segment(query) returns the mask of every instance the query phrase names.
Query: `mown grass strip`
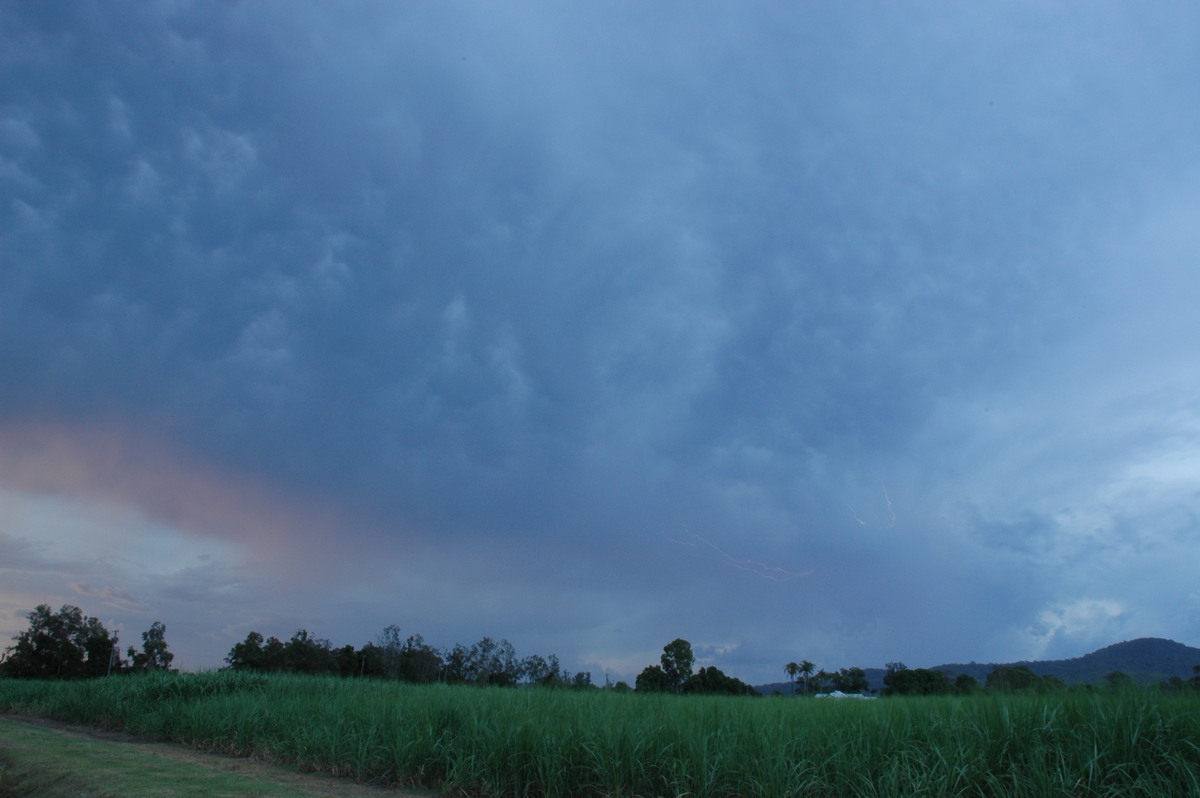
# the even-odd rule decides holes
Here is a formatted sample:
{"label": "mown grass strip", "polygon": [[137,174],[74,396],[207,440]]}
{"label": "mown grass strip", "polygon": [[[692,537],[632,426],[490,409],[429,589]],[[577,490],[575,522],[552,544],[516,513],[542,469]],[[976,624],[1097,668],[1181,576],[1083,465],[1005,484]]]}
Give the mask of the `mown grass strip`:
{"label": "mown grass strip", "polygon": [[261,796],[268,798],[302,795],[322,795],[293,785],[282,785],[247,775],[174,760],[143,751],[128,744],[83,738],[56,730],[31,726],[9,718],[0,717],[0,796],[37,796],[41,798],[139,798],[185,798],[189,796]]}

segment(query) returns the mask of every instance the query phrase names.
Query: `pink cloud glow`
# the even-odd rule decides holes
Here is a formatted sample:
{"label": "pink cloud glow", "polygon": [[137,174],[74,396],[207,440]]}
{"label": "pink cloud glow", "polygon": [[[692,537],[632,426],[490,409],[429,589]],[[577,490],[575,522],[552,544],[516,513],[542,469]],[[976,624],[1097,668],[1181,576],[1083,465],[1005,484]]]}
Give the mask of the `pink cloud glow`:
{"label": "pink cloud glow", "polygon": [[286,495],[252,476],[233,473],[180,452],[164,441],[119,423],[84,425],[40,420],[0,423],[0,488],[30,495],[62,499],[102,508],[120,508],[197,538],[215,538],[246,548],[248,560],[284,575],[299,575],[318,568],[326,572],[347,559],[351,548],[338,543],[350,522],[344,515],[307,498]]}

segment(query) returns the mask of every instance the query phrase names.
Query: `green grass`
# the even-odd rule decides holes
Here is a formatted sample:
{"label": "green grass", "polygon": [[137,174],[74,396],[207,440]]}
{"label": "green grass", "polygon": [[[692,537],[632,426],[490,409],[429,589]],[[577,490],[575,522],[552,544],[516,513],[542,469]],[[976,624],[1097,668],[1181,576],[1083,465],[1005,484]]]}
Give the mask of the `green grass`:
{"label": "green grass", "polygon": [[548,691],[414,685],[317,677],[205,673],[114,678],[70,683],[0,681],[0,710],[30,713],[117,728],[231,754],[252,754],[295,766],[383,784],[412,784],[489,796],[617,796],[715,798],[780,798],[784,796],[1200,796],[1200,696],[1194,693],[1131,692],[911,698],[859,701],[626,695],[605,691]]}
{"label": "green grass", "polygon": [[84,738],[53,729],[33,727],[0,717],[0,796],[37,796],[41,798],[77,798],[110,796],[124,798],[186,798],[190,796],[259,796],[277,798],[315,793],[243,773],[223,771],[193,763],[176,761],[121,743]]}

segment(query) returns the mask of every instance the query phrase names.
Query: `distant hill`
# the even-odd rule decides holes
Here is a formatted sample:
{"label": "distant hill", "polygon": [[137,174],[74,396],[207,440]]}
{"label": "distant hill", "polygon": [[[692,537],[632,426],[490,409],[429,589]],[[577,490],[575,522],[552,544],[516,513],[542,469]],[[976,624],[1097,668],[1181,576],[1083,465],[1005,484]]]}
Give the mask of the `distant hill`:
{"label": "distant hill", "polygon": [[[1058,660],[1026,661],[1003,663],[958,663],[935,666],[931,669],[947,672],[951,679],[962,673],[969,674],[982,683],[997,665],[1015,666],[1024,665],[1038,675],[1053,674],[1068,684],[1101,683],[1109,672],[1118,671],[1125,673],[1141,684],[1150,684],[1176,676],[1186,680],[1193,676],[1193,666],[1200,665],[1200,649],[1162,638],[1140,638],[1111,645],[1078,658]],[[791,695],[792,685],[786,681],[757,686],[759,692],[769,695],[776,691]],[[885,670],[878,668],[865,668],[872,690],[882,689]]]}
{"label": "distant hill", "polygon": [[[1087,683],[1101,683],[1108,672],[1119,671],[1125,673],[1139,683],[1148,684],[1176,676],[1186,680],[1193,675],[1193,666],[1200,665],[1200,649],[1162,638],[1141,638],[1111,645],[1080,657],[1072,659],[999,663],[1010,666],[1023,665],[1039,675],[1052,674],[1061,678],[1068,684]],[[949,672],[953,676],[964,672],[983,682],[997,663],[966,663],[939,665],[935,669]]]}

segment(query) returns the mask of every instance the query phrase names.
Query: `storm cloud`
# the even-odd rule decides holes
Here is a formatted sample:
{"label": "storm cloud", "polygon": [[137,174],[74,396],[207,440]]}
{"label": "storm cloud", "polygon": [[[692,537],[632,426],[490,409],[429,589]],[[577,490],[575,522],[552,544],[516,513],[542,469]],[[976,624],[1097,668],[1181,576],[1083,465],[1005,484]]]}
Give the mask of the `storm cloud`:
{"label": "storm cloud", "polygon": [[1185,4],[1090,6],[1086,15],[1040,5],[612,3],[398,4],[76,2],[0,9],[0,632],[16,633],[35,603],[74,603],[134,634],[161,619],[185,667],[212,667],[251,629],[284,637],[299,627],[358,646],[392,622],[439,645],[505,636],[523,653],[556,651],[567,666],[629,679],[675,636],[692,640],[701,659],[748,681],[781,680],[784,662],[806,658],[825,668],[1073,656],[1127,637],[1155,635],[1200,642],[1196,547],[1200,539],[1200,380],[1195,369],[1200,238],[1197,12]]}

